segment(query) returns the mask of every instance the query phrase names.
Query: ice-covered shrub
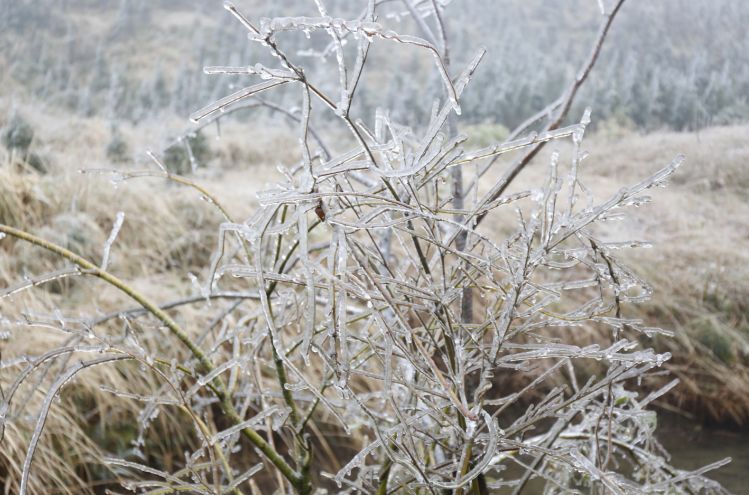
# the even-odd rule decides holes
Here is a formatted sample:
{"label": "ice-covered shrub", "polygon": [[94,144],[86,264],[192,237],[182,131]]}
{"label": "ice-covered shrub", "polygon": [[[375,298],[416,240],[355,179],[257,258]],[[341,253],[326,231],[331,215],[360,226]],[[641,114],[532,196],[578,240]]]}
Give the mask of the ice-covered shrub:
{"label": "ice-covered shrub", "polygon": [[[215,254],[194,296],[157,305],[107,269],[124,217],[118,216],[97,263],[6,224],[0,232],[55,252],[74,266],[24,281],[0,294],[8,297],[53,278],[82,275],[95,277],[121,290],[141,306],[109,314],[73,317],[57,313],[44,324],[69,336],[64,346],[36,356],[3,356],[3,366],[19,370],[0,404],[2,424],[24,422],[26,401],[18,395],[59,360],[37,414],[22,471],[21,493],[34,475],[33,460],[50,406],[64,385],[89,368],[134,360],[164,384],[147,394],[101,386],[119,399],[144,402],[132,455],[104,460],[127,489],[145,492],[239,493],[243,492],[352,493],[519,493],[540,485],[546,493],[594,492],[619,494],[721,492],[721,488],[701,475],[726,461],[689,473],[672,467],[653,435],[657,418],[648,406],[677,383],[646,395],[637,393],[638,382],[670,357],[639,346],[638,336],[669,333],[626,316],[626,306],[649,298],[651,288],[618,258],[617,250],[648,247],[646,242],[618,237],[609,225],[649,199],[649,189],[664,184],[683,161],[678,157],[650,176],[601,200],[585,186],[585,169],[594,165],[582,148],[589,112],[576,123],[562,125],[574,96],[598,57],[601,44],[622,2],[603,10],[600,34],[579,75],[558,100],[498,142],[478,149],[465,148],[466,137],[455,132],[461,97],[486,54],[481,49],[459,70],[449,64],[444,2],[420,1],[403,3],[423,37],[396,33],[387,24],[386,5],[371,0],[358,18],[333,18],[317,0],[318,16],[251,20],[229,3],[225,7],[278,62],[276,66],[208,67],[206,73],[254,75],[258,81],[192,114],[201,125],[248,106],[258,94],[284,86],[298,93],[298,112],[287,113],[298,122],[302,161],[281,168],[285,180],[258,195],[259,208],[253,218],[236,222],[221,203],[221,197],[184,178],[154,154],[158,175],[196,189],[225,216]],[[371,124],[352,113],[372,43],[419,49],[440,74],[441,88],[428,122],[411,129],[392,119],[386,109],[378,110]],[[147,465],[143,432],[164,409],[178,409],[193,425],[196,445],[173,470]],[[572,155],[551,154],[543,183],[527,190],[512,190],[513,181],[546,143],[571,140]],[[300,61],[281,47],[287,31],[329,37],[322,51]],[[205,328],[180,317],[179,307],[206,302],[218,315]],[[602,328],[604,343],[581,347],[565,343],[569,333]],[[322,119],[339,123],[350,136],[329,144],[313,127]],[[330,81],[309,81],[304,64],[335,59]],[[513,216],[516,220],[512,234],[500,237],[485,227],[492,216]],[[500,157],[513,159],[495,182],[484,184]],[[593,362],[601,372],[580,382],[577,370]],[[23,333],[31,323],[19,319],[10,331]],[[165,338],[173,338],[180,348],[164,349]],[[343,437],[336,446],[323,430]]]}
{"label": "ice-covered shrub", "polygon": [[127,142],[117,127],[113,126],[111,132],[111,137],[106,149],[106,155],[108,159],[115,163],[122,163],[131,160],[131,153]]}
{"label": "ice-covered shrub", "polygon": [[481,124],[469,125],[462,131],[468,136],[470,144],[477,147],[487,146],[491,144],[503,141],[506,138],[510,131],[504,126],[500,124],[482,123]]}
{"label": "ice-covered shrub", "polygon": [[24,118],[15,113],[6,126],[2,133],[2,143],[8,150],[12,150],[23,154],[27,153],[34,138],[34,131],[32,126]]}
{"label": "ice-covered shrub", "polygon": [[47,172],[48,166],[44,159],[37,153],[30,151],[31,146],[34,141],[35,133],[31,124],[19,114],[15,113],[2,131],[2,144],[11,154],[16,160],[30,169],[43,174]]}
{"label": "ice-covered shrub", "polygon": [[200,132],[196,132],[178,139],[176,143],[166,149],[163,158],[163,162],[169,172],[180,175],[185,175],[195,171],[198,166],[203,166],[210,157],[210,148],[204,134]]}

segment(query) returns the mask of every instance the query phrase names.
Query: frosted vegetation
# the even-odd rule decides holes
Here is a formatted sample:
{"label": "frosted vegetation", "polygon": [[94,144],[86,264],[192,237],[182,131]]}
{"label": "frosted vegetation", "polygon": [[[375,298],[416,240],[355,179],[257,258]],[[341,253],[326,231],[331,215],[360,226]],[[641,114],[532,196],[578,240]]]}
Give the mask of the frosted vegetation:
{"label": "frosted vegetation", "polygon": [[[152,118],[155,111],[187,115],[199,104],[229,94],[231,84],[241,84],[239,76],[216,79],[203,77],[199,70],[206,65],[256,62],[271,63],[261,46],[247,43],[243,26],[226,24],[214,3],[201,0],[71,0],[51,3],[20,0],[0,2],[0,61],[8,69],[1,74],[5,93],[58,106],[79,115],[140,122]],[[604,50],[604,56],[572,111],[579,116],[587,105],[594,107],[593,127],[611,124],[642,129],[691,129],[742,122],[749,118],[749,52],[743,48],[749,45],[749,10],[737,0],[629,0]],[[497,123],[512,129],[557,96],[559,86],[573,76],[598,21],[596,0],[568,0],[562,5],[552,0],[505,1],[498,9],[495,0],[470,0],[450,12],[451,48],[456,61],[471,55],[476,46],[486,45],[490,53],[462,101],[466,116],[462,123]],[[419,95],[420,87],[438,88],[439,75],[410,49],[389,53],[390,70],[366,77],[389,91],[387,106],[399,120],[414,126],[428,118],[430,102]],[[317,15],[313,3],[307,0],[262,1],[244,0],[242,4],[254,8],[265,3],[263,15]],[[328,7],[343,17],[353,19],[359,14],[360,2],[329,0]],[[295,52],[309,50],[311,43],[303,36],[285,36],[284,47]],[[364,94],[354,103],[363,114],[372,114],[381,103]],[[413,20],[392,8],[387,21],[400,23],[399,30],[412,31]],[[326,67],[307,64],[308,76],[324,80]],[[292,106],[297,95],[290,93],[285,102]],[[383,64],[372,64],[368,68],[376,74]]]}
{"label": "frosted vegetation", "polygon": [[[638,336],[670,333],[627,316],[626,308],[650,297],[650,286],[617,258],[618,250],[648,248],[647,242],[619,237],[614,225],[633,208],[648,202],[653,189],[664,186],[683,160],[653,165],[654,173],[602,200],[586,187],[585,171],[596,162],[584,152],[583,138],[591,116],[586,110],[570,125],[563,125],[578,91],[586,79],[623,1],[600,2],[600,28],[588,58],[560,97],[510,132],[506,140],[478,149],[466,148],[466,137],[456,132],[462,101],[486,54],[483,48],[470,54],[465,65],[452,64],[448,21],[455,6],[439,0],[368,1],[357,14],[341,19],[317,0],[315,16],[260,18],[226,3],[225,9],[274,63],[206,68],[205,73],[243,75],[248,85],[191,114],[200,129],[228,114],[264,103],[263,96],[282,87],[296,96],[296,104],[282,110],[297,122],[301,161],[281,168],[285,180],[258,194],[259,209],[245,221],[230,218],[220,198],[172,172],[154,152],[152,170],[116,174],[115,181],[153,174],[196,189],[225,216],[210,267],[194,279],[195,295],[158,306],[107,269],[127,217],[118,213],[99,260],[89,260],[12,226],[0,225],[3,241],[29,242],[57,254],[70,265],[55,272],[27,278],[0,292],[4,298],[63,277],[94,277],[121,290],[140,306],[105,315],[50,315],[5,321],[13,332],[33,332],[40,324],[65,336],[60,347],[39,355],[2,356],[1,366],[17,373],[0,400],[1,429],[30,420],[35,424],[23,464],[20,493],[28,493],[34,478],[34,455],[52,405],[67,384],[90,368],[135,362],[162,384],[145,395],[100,385],[119,400],[142,402],[138,437],[128,457],[103,459],[125,488],[140,493],[372,493],[476,494],[503,493],[723,493],[723,489],[702,475],[727,463],[728,458],[691,473],[677,469],[653,436],[657,415],[647,407],[677,382],[645,395],[637,393],[639,383],[671,357],[640,346]],[[440,78],[434,93],[419,95],[433,106],[425,120],[408,127],[387,108],[378,108],[373,116],[352,112],[367,74],[368,53],[374,44],[387,44],[389,50],[417,50]],[[190,419],[196,441],[193,451],[175,453],[177,467],[169,471],[149,465],[142,453],[151,423],[165,409],[177,409]],[[508,192],[511,183],[542,147],[568,140],[573,144],[570,156],[552,153],[545,182],[525,191]],[[173,317],[169,310],[198,302],[233,301],[209,326],[196,328]],[[343,465],[327,462],[329,447],[319,426],[351,438]],[[604,330],[609,343],[582,347],[565,342],[585,325]],[[322,120],[338,122],[351,138],[329,143],[314,128]],[[482,228],[491,216],[515,217],[514,230],[501,234]],[[304,55],[284,49],[284,37],[295,32],[312,40]],[[487,185],[482,179],[502,157],[513,158],[498,181]],[[410,16],[418,30],[415,34],[399,33],[393,15]],[[41,403],[28,399],[41,379],[50,384]],[[593,362],[597,372],[591,377],[580,369]],[[102,325],[119,318],[119,332]]]}

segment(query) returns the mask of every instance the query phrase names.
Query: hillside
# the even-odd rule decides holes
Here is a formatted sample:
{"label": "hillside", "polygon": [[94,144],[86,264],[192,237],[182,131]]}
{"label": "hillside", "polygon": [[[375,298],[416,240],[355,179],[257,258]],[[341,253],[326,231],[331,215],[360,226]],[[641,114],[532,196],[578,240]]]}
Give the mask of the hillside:
{"label": "hillside", "polygon": [[[201,69],[207,65],[242,65],[268,61],[217,2],[160,0],[68,0],[51,4],[22,0],[0,2],[0,62],[4,68],[0,97],[40,102],[80,114],[137,122],[163,112],[185,117],[194,109],[229,92],[232,85],[241,84],[241,78],[205,77]],[[572,114],[579,115],[586,105],[594,109],[594,126],[607,121],[637,129],[689,129],[742,122],[749,118],[749,59],[747,54],[749,10],[744,3],[732,1],[629,0],[604,49],[600,62],[579,98]],[[491,0],[452,3],[447,9],[454,67],[460,67],[483,45],[489,51],[471,91],[464,97],[464,119],[513,127],[554,99],[575,74],[596,32],[598,9],[593,1],[576,0],[562,4],[548,0],[497,3]],[[419,87],[438,85],[428,60],[412,50],[374,49],[375,67],[395,67],[374,76],[358,115],[369,119],[376,105],[400,108],[398,118],[417,119],[429,110],[429,104],[414,97]],[[315,15],[314,3],[303,0],[286,1],[283,8],[257,0],[237,1],[244,12],[259,12],[258,17],[282,14]],[[401,32],[421,35],[400,6],[387,6],[380,22]],[[333,15],[357,16],[357,4],[340,0],[327,2]],[[293,51],[308,41],[288,34],[280,42]],[[312,41],[324,48],[324,37],[313,34]]]}

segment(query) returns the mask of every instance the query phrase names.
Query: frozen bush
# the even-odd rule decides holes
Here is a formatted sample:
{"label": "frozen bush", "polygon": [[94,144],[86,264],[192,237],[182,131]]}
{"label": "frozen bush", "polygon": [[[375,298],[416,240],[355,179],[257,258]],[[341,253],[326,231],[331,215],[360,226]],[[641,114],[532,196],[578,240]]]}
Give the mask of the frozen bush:
{"label": "frozen bush", "polygon": [[24,118],[15,113],[4,130],[2,136],[2,143],[8,150],[15,151],[25,155],[28,151],[34,138],[34,131],[32,127]]}
{"label": "frozen bush", "polygon": [[131,160],[131,153],[128,144],[117,127],[113,127],[111,131],[111,137],[106,149],[106,157],[115,163],[123,163]]}
{"label": "frozen bush", "polygon": [[200,131],[181,138],[174,144],[166,149],[164,153],[163,162],[169,172],[181,175],[185,175],[195,171],[198,166],[203,166],[210,157],[211,154],[209,145],[204,135]]}
{"label": "frozen bush", "polygon": [[[592,164],[582,146],[590,111],[569,126],[562,125],[575,95],[592,68],[622,0],[602,10],[601,29],[589,58],[559,99],[498,142],[471,149],[456,131],[462,96],[487,53],[481,49],[456,71],[449,62],[446,1],[407,1],[396,7],[370,0],[359,16],[338,19],[316,0],[317,16],[250,19],[228,2],[225,7],[277,64],[206,68],[206,73],[255,77],[251,84],[195,112],[191,119],[202,126],[254,104],[281,86],[297,94],[296,111],[286,113],[298,122],[301,161],[281,167],[284,180],[258,195],[257,213],[244,221],[233,220],[217,195],[183,177],[173,177],[174,167],[152,155],[160,171],[119,173],[118,180],[153,174],[196,189],[225,216],[213,259],[202,279],[191,273],[197,294],[159,306],[106,269],[123,220],[119,215],[102,250],[100,264],[10,226],[0,225],[1,232],[55,252],[75,266],[6,288],[6,297],[61,276],[93,276],[120,289],[141,307],[88,318],[55,314],[43,323],[70,336],[64,346],[39,356],[4,357],[3,367],[18,367],[18,377],[4,396],[0,411],[4,423],[22,420],[25,402],[16,396],[41,368],[61,360],[38,410],[19,489],[24,494],[33,475],[33,460],[50,406],[65,384],[87,368],[133,361],[160,377],[164,386],[145,394],[103,387],[118,398],[144,403],[132,457],[104,460],[127,489],[148,492],[239,493],[243,491],[314,493],[522,493],[531,481],[548,493],[582,492],[621,494],[723,492],[702,474],[726,463],[727,459],[691,472],[674,469],[653,435],[657,418],[648,406],[677,382],[645,395],[637,392],[638,384],[671,357],[640,346],[638,337],[670,333],[625,315],[628,305],[648,299],[652,289],[617,256],[621,249],[647,249],[648,242],[617,237],[608,226],[650,199],[651,189],[663,185],[682,163],[680,156],[637,183],[601,199],[585,186],[585,170]],[[377,109],[374,119],[351,112],[373,43],[416,49],[432,63],[441,83],[429,120],[410,128],[392,119],[387,109]],[[175,408],[191,419],[196,443],[174,469],[152,467],[143,461],[144,433],[161,411]],[[320,53],[301,60],[312,64],[335,60],[327,80],[309,80],[307,67],[282,46],[289,31],[328,38]],[[547,163],[544,182],[528,190],[513,190],[514,180],[546,144],[565,140],[573,144],[569,156],[554,152]],[[179,308],[208,301],[204,310],[219,313],[206,328],[179,317]],[[602,343],[582,347],[566,343],[569,334],[588,328],[601,329]],[[492,216],[516,217],[514,231],[503,237],[486,228]],[[348,136],[330,144],[314,127],[319,122],[337,123]],[[387,20],[410,15],[421,36],[395,32]],[[479,185],[500,157],[513,159],[496,182]],[[579,371],[593,362],[599,373],[581,381]],[[171,352],[159,344],[167,334],[181,345]],[[334,447],[325,430],[345,439]],[[105,325],[118,317],[125,327]],[[158,325],[134,324],[148,317]]]}
{"label": "frozen bush", "polygon": [[21,163],[32,170],[43,174],[47,172],[48,167],[45,159],[37,153],[30,151],[35,135],[33,128],[29,122],[17,113],[13,116],[2,133],[2,143],[16,158]]}

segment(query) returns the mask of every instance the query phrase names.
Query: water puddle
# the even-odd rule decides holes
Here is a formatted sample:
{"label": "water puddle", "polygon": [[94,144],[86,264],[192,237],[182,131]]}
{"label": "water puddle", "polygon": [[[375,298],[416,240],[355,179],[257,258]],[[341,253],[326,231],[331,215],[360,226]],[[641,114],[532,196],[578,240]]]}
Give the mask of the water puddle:
{"label": "water puddle", "polygon": [[723,429],[696,425],[686,420],[670,416],[660,416],[656,436],[672,456],[672,465],[680,469],[691,470],[730,456],[733,460],[730,464],[708,474],[709,477],[719,482],[728,490],[736,494],[749,493],[749,437],[749,429],[745,428],[741,431],[731,431]]}

